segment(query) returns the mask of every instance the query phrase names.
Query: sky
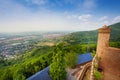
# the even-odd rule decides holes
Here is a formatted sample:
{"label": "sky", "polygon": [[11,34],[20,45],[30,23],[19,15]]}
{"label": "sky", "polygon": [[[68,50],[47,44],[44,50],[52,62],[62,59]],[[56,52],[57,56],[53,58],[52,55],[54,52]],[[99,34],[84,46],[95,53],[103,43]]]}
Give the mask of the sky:
{"label": "sky", "polygon": [[82,31],[98,29],[104,25],[110,25],[115,23],[120,22],[120,0],[0,0],[0,32],[16,32],[35,31]]}

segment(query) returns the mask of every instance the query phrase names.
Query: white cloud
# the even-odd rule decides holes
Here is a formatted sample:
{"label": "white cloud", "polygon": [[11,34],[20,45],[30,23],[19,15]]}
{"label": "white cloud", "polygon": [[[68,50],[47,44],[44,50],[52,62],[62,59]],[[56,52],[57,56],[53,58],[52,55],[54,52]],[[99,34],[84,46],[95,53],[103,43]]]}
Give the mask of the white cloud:
{"label": "white cloud", "polygon": [[74,29],[64,17],[64,16],[58,13],[49,11],[42,10],[34,12],[32,12],[27,8],[22,5],[12,1],[6,0],[8,1],[2,0],[2,1],[0,0],[0,32],[13,32],[30,31],[55,31],[55,30],[59,31],[66,30],[66,31],[70,29],[69,28],[72,30]]}
{"label": "white cloud", "polygon": [[120,22],[120,16],[116,16],[113,20],[113,24],[114,23]]}
{"label": "white cloud", "polygon": [[0,20],[2,20],[2,21],[6,19],[7,20],[12,19],[10,18],[14,19],[18,17],[21,18],[19,17],[27,16],[27,13],[29,13],[29,10],[25,7],[17,3],[12,0],[0,0]]}
{"label": "white cloud", "polygon": [[70,15],[66,14],[67,15],[68,15],[67,17],[70,22],[70,24],[74,25],[71,27],[74,27],[73,31],[74,30],[81,30],[79,31],[88,30],[94,30],[99,28],[103,26],[104,25],[108,25],[112,24],[111,21],[112,18],[110,18],[107,16],[105,16],[98,18],[94,15],[90,14],[82,14],[84,15],[71,14],[72,15],[68,14]]}
{"label": "white cloud", "polygon": [[108,16],[103,16],[98,19],[98,23],[100,23],[102,25],[109,25],[110,23],[110,19],[108,19]]}
{"label": "white cloud", "polygon": [[109,25],[110,24],[109,21],[105,20],[107,21],[103,21],[103,25]]}
{"label": "white cloud", "polygon": [[[110,21],[108,18],[110,16],[104,16],[100,18],[96,18],[97,16],[90,14],[85,14],[81,15],[78,13],[72,13],[65,11],[67,12],[62,13],[46,10],[41,10],[33,12],[28,8],[20,4],[11,1],[14,1],[12,0],[0,0],[0,32],[7,32],[12,31],[10,32],[17,31],[15,32],[24,31],[56,31],[54,30],[60,31],[64,30],[69,31],[79,31],[88,30],[99,29],[97,28],[101,27],[106,24],[110,24]],[[111,21],[118,22],[120,21],[120,16],[118,16],[111,20]],[[34,2],[34,4],[41,5],[48,3],[46,2],[39,2],[41,3]],[[30,1],[36,1],[34,0],[27,0]],[[38,0],[40,1],[42,0]]]}
{"label": "white cloud", "polygon": [[78,19],[81,21],[87,21],[93,16],[89,14],[83,14],[85,15],[78,16]]}
{"label": "white cloud", "polygon": [[108,16],[104,16],[100,18],[99,21],[103,21],[108,19]]}
{"label": "white cloud", "polygon": [[76,14],[72,15],[67,15],[67,19],[77,19],[78,17],[78,15],[74,15]]}
{"label": "white cloud", "polygon": [[43,5],[47,3],[47,0],[25,0],[29,3],[30,2],[33,4],[39,5]]}

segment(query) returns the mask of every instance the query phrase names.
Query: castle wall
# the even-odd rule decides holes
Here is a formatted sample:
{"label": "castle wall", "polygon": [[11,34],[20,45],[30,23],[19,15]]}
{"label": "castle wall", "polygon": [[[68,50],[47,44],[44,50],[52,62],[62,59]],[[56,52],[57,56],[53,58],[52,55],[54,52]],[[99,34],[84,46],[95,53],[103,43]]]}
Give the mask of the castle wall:
{"label": "castle wall", "polygon": [[101,56],[102,53],[103,55],[103,51],[104,49],[109,47],[109,43],[110,33],[111,32],[110,28],[107,27],[107,26],[103,26],[105,27],[99,29],[98,32],[99,33],[98,36],[97,48],[97,52],[95,52],[99,55],[97,56]]}
{"label": "castle wall", "polygon": [[106,48],[103,52],[103,53],[100,58],[100,63],[99,64],[101,65],[99,65],[103,70],[103,74],[104,76],[102,80],[120,80],[120,49],[116,48],[108,47],[110,48]]}
{"label": "castle wall", "polygon": [[120,80],[120,50],[119,48],[115,48],[109,47],[109,43],[110,33],[111,31],[109,27],[105,26],[104,27],[99,29],[98,32],[98,39],[97,48],[97,52],[96,52],[98,57],[100,58],[99,64],[99,68],[101,68],[103,70],[102,73],[104,77],[102,77],[104,78],[100,80]]}

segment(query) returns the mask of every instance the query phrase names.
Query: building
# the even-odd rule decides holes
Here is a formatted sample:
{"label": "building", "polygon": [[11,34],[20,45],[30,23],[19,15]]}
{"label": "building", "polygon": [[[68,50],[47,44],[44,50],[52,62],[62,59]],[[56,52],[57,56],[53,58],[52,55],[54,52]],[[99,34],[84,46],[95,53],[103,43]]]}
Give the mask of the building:
{"label": "building", "polygon": [[49,75],[49,67],[46,68],[38,72],[27,79],[28,80],[51,80],[51,79]]}
{"label": "building", "polygon": [[[98,39],[97,48],[96,55],[99,59],[98,63],[99,67],[98,68],[103,76],[103,78],[99,80],[120,80],[120,48],[109,47],[109,42],[111,30],[109,27],[105,26],[102,28],[98,29]],[[93,66],[94,62],[92,65],[91,78],[90,80],[94,80],[93,71],[94,70]],[[95,59],[94,57],[93,61],[93,63]]]}

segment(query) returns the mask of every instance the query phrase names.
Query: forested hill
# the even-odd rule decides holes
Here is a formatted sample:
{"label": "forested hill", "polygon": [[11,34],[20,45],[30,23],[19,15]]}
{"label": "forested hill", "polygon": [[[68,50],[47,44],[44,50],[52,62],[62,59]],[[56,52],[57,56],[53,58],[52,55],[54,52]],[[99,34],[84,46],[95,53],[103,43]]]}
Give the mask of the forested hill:
{"label": "forested hill", "polygon": [[111,29],[111,36],[110,40],[115,42],[117,42],[115,41],[120,42],[120,22],[109,26]]}
{"label": "forested hill", "polygon": [[[91,31],[81,31],[72,33],[67,35],[63,37],[62,36],[62,40],[68,42],[72,44],[85,43],[96,43],[97,42],[98,30],[93,30]],[[120,40],[120,22],[112,25],[109,25],[109,26],[111,29],[112,30],[110,40],[112,42],[119,42]]]}

